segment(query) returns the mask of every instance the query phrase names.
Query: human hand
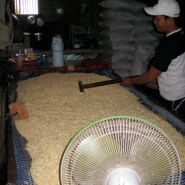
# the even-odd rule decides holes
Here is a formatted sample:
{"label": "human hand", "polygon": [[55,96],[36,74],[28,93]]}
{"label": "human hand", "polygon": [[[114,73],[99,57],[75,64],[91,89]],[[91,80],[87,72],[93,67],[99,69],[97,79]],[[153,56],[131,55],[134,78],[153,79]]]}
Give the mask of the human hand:
{"label": "human hand", "polygon": [[130,78],[122,78],[122,83],[121,81],[120,85],[126,87],[131,87],[133,84],[132,79]]}

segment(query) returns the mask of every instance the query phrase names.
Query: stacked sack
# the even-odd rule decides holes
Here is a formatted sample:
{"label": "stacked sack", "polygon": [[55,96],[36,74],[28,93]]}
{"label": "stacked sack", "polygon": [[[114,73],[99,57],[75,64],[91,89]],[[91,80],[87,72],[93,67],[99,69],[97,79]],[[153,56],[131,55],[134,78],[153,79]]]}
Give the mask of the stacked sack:
{"label": "stacked sack", "polygon": [[135,0],[105,0],[98,4],[106,10],[99,14],[103,21],[97,24],[104,29],[100,33],[101,39],[99,43],[102,47],[99,51],[103,56],[102,58],[106,61],[112,64],[114,71],[119,75],[123,77],[128,76],[139,75],[147,71],[148,64],[149,60],[154,56],[155,50],[159,43],[159,40],[163,38],[163,35],[156,33],[152,24],[153,18],[149,16],[144,13],[144,4]]}

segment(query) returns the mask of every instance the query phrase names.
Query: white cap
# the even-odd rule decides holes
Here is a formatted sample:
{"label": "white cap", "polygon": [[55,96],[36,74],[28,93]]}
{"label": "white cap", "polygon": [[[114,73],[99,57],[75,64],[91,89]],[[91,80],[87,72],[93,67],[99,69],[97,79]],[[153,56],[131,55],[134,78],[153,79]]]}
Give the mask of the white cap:
{"label": "white cap", "polygon": [[180,9],[178,2],[174,0],[159,0],[157,4],[153,7],[144,7],[144,11],[145,10],[147,14],[152,15],[163,15],[171,17],[179,17]]}

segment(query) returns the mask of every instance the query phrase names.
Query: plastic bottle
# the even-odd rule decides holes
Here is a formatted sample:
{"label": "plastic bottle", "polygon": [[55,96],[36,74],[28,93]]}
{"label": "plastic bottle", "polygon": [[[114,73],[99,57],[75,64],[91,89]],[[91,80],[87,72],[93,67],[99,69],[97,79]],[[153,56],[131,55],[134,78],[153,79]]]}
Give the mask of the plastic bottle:
{"label": "plastic bottle", "polygon": [[22,67],[23,63],[22,65],[23,62],[23,59],[21,50],[19,50],[18,61],[18,68]]}
{"label": "plastic bottle", "polygon": [[63,51],[64,46],[62,45],[64,45],[62,39],[60,35],[56,35],[56,36],[52,38],[52,45],[51,43],[52,53],[53,60],[52,64],[53,62],[53,67],[60,67],[64,66]]}

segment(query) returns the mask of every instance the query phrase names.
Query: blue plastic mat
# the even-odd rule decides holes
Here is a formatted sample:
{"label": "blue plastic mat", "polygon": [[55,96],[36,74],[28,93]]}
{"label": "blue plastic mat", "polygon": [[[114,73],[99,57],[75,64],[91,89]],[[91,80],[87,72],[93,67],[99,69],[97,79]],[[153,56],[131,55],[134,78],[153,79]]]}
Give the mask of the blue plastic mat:
{"label": "blue plastic mat", "polygon": [[152,102],[142,93],[135,89],[136,88],[131,87],[131,88],[128,89],[135,94],[139,99],[140,102],[153,112],[157,114],[162,116],[163,117],[171,124],[181,133],[185,136],[185,122],[182,121],[170,113],[166,110],[161,107],[160,107]]}
{"label": "blue plastic mat", "polygon": [[[14,121],[12,120],[11,124],[12,126],[12,136],[14,151],[16,164],[17,172],[17,185],[36,185],[33,180],[30,173],[31,159],[28,152],[27,153],[26,146],[27,142],[25,138],[23,138],[16,128]],[[180,132],[185,136],[185,122],[183,122],[168,112],[164,109],[158,106],[152,102],[143,94],[134,88],[129,88],[130,91],[136,95],[139,99],[139,101],[149,109],[155,113],[162,116]],[[112,71],[102,71],[101,69],[101,72],[97,71],[97,74],[107,76],[114,79],[115,78],[112,74]],[[182,173],[182,178],[181,185],[185,185],[185,172]],[[31,75],[23,75],[25,79]]]}
{"label": "blue plastic mat", "polygon": [[17,177],[16,185],[35,185],[35,183],[34,183],[30,173],[31,157],[30,158],[28,151],[27,153],[26,146],[27,142],[25,138],[21,136],[21,135],[18,131],[12,118],[11,122],[12,130],[12,138],[14,151],[15,159],[16,163]]}

